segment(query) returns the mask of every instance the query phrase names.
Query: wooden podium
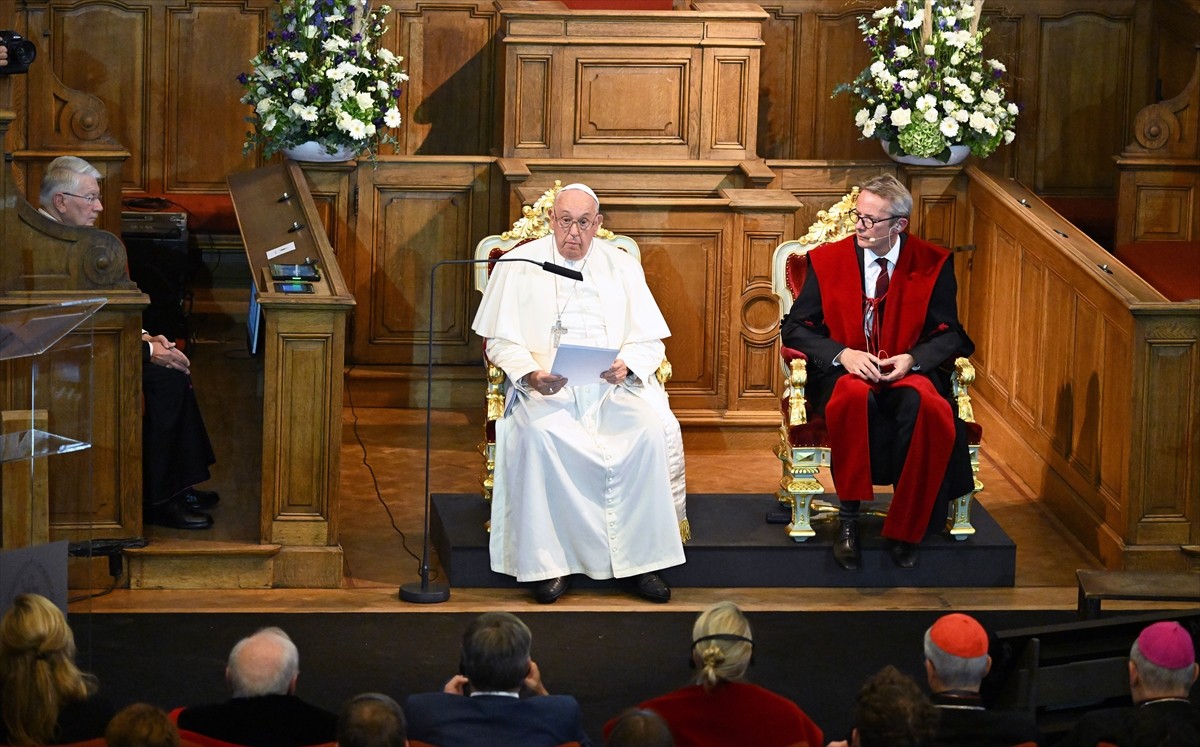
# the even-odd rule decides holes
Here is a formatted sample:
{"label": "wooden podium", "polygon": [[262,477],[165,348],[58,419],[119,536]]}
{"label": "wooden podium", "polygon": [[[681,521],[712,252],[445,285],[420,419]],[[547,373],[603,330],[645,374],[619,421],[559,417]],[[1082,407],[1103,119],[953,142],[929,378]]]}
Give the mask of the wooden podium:
{"label": "wooden podium", "polygon": [[[342,583],[342,550],[338,542],[338,518],[343,372],[347,317],[355,302],[341,274],[302,171],[291,161],[229,176],[228,181],[254,284],[263,324],[263,414],[260,543],[281,546],[272,566],[274,587],[333,588]],[[301,264],[314,261],[321,279],[311,284],[311,295],[279,292],[267,269],[271,263]]]}

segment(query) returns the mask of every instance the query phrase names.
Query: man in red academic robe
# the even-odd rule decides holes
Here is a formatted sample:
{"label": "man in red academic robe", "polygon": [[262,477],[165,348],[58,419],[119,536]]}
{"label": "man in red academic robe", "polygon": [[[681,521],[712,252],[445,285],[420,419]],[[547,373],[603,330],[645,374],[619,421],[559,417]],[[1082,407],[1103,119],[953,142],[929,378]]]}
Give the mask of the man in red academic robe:
{"label": "man in red academic robe", "polygon": [[975,347],[958,322],[952,257],[948,251],[906,233],[912,206],[911,193],[891,175],[881,175],[862,185],[856,205],[856,233],[842,240],[809,251],[809,269],[803,287],[782,326],[782,345],[804,352],[808,361],[807,395],[813,414],[824,414],[829,436],[834,487],[841,504],[834,560],[850,571],[861,564],[858,530],[859,503],[873,499],[873,484],[894,484],[894,496],[882,532],[894,563],[903,568],[913,568],[918,546],[938,508],[973,488],[965,426],[954,417],[949,370],[956,357],[969,355]]}

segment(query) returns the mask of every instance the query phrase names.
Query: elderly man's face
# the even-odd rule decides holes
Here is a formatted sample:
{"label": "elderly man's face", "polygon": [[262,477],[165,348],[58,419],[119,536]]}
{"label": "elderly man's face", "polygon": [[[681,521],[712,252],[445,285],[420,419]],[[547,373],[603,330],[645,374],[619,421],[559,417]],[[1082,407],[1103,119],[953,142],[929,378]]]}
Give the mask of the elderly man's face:
{"label": "elderly man's face", "polygon": [[559,253],[566,259],[576,261],[586,256],[596,232],[600,226],[602,215],[596,211],[596,204],[589,194],[579,190],[573,189],[561,192],[556,199],[551,215],[552,227]]}
{"label": "elderly man's face", "polygon": [[100,190],[97,179],[89,176],[79,175],[77,191],[70,192],[61,192],[54,196],[54,204],[60,214],[63,223],[74,226],[94,226],[99,214],[104,209],[100,197]]}

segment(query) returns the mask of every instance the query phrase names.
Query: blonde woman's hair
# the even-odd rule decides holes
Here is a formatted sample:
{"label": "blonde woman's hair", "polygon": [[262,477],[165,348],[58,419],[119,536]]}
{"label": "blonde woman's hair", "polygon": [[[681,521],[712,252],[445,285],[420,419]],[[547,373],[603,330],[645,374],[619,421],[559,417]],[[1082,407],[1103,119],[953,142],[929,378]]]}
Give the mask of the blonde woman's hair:
{"label": "blonde woman's hair", "polygon": [[707,690],[711,690],[723,681],[743,679],[752,657],[753,647],[750,625],[741,611],[734,603],[726,601],[712,605],[701,612],[693,626],[693,641],[692,654],[699,671],[695,681]]}
{"label": "blonde woman's hair", "polygon": [[76,650],[73,634],[59,608],[38,594],[22,594],[16,598],[0,624],[0,692],[2,699],[0,710],[12,745],[41,745],[54,740],[59,712],[68,702],[84,700],[97,689],[94,676],[80,672],[74,661]]}

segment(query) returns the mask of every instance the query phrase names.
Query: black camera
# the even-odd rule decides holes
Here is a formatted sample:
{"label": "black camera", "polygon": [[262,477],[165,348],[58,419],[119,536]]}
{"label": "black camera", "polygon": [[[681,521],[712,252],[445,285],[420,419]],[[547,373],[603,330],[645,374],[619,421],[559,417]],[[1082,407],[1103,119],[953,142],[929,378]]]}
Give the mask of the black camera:
{"label": "black camera", "polygon": [[25,74],[36,57],[36,46],[30,41],[14,31],[8,30],[0,30],[0,45],[7,50],[7,65],[0,67],[0,75]]}

